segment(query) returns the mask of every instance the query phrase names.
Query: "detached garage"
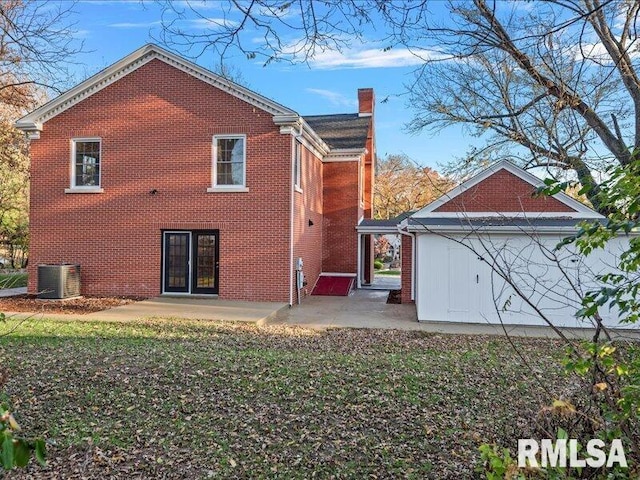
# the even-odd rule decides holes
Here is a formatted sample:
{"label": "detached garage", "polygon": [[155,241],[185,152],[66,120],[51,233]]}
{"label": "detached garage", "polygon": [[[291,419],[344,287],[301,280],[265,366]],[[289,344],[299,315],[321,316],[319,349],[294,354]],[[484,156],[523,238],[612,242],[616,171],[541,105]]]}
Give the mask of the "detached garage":
{"label": "detached garage", "polygon": [[[413,240],[412,268],[404,273],[403,286],[410,286],[419,321],[432,321],[545,325],[545,318],[555,325],[568,327],[589,326],[575,318],[582,294],[596,287],[596,275],[613,269],[628,239],[621,237],[611,242],[607,251],[595,253],[587,257],[577,254],[573,247],[554,248],[563,238],[574,233],[581,220],[604,220],[603,216],[563,193],[550,197],[533,197],[534,189],[542,184],[541,180],[508,162],[500,162],[463,183],[442,197],[412,215],[400,225],[401,231]],[[606,324],[617,325],[615,312],[604,312]]]}

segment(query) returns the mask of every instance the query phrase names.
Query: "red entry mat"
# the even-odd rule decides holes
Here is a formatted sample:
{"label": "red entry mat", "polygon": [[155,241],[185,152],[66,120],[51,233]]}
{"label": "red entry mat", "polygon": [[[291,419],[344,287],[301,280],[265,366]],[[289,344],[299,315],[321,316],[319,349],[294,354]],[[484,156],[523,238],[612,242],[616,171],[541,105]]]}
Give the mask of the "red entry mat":
{"label": "red entry mat", "polygon": [[312,292],[312,295],[344,296],[348,295],[356,278],[348,276],[320,276]]}

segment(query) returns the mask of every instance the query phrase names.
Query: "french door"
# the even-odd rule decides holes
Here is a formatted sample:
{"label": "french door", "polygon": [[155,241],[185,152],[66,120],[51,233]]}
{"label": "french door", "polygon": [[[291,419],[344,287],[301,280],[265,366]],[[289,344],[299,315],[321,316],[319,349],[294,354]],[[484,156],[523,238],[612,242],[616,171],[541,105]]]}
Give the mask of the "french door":
{"label": "french door", "polygon": [[163,236],[163,275],[162,280],[163,286],[162,291],[167,293],[218,294],[219,266],[219,252],[218,231],[164,231]]}

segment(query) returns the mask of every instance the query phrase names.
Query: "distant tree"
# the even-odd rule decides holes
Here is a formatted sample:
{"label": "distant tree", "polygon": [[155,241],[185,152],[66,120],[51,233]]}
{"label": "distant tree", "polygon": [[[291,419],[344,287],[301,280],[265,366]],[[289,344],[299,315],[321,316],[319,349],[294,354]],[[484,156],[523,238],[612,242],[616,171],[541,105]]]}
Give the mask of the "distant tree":
{"label": "distant tree", "polygon": [[29,170],[28,143],[21,132],[13,128],[13,122],[29,110],[46,99],[49,92],[58,93],[66,89],[71,78],[69,70],[75,55],[82,50],[82,43],[75,40],[73,14],[74,2],[48,2],[13,0],[1,0],[0,5],[0,239],[9,242],[8,257],[14,267],[24,266],[24,257],[28,244],[28,190]]}
{"label": "distant tree", "polygon": [[441,176],[433,169],[416,165],[407,155],[390,155],[377,161],[374,190],[374,217],[382,219],[392,218],[402,213],[417,210],[434,200],[453,186],[451,181]]}
{"label": "distant tree", "polygon": [[375,237],[374,244],[374,254],[376,259],[383,259],[387,257],[390,246],[390,242],[382,235]]}
{"label": "distant tree", "polygon": [[8,118],[0,103],[0,240],[6,242],[6,249],[5,254],[10,263],[9,267],[20,268],[25,266],[27,258],[29,231],[29,168],[28,145],[25,135],[12,126],[12,119]]}

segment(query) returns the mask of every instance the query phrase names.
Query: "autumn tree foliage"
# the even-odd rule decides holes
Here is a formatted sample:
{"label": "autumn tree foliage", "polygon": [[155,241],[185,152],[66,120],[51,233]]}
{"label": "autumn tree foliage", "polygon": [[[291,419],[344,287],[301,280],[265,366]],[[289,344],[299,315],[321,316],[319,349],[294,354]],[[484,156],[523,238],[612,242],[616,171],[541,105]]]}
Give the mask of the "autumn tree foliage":
{"label": "autumn tree foliage", "polygon": [[454,185],[451,181],[429,167],[418,166],[407,155],[390,155],[385,158],[379,159],[376,168],[376,175],[374,191],[374,217],[380,219],[393,218],[403,213],[418,210],[449,190]]}

